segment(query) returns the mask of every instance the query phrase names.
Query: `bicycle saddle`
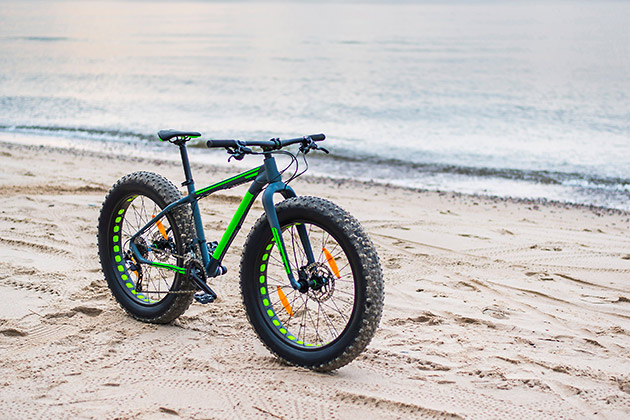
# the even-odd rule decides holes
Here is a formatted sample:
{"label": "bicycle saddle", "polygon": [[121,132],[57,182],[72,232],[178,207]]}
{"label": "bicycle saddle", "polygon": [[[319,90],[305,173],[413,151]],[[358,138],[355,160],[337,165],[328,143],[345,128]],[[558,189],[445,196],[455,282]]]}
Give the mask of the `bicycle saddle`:
{"label": "bicycle saddle", "polygon": [[181,131],[170,129],[166,130],[160,130],[158,133],[158,137],[163,141],[168,141],[176,137],[186,137],[190,138],[199,137],[202,135],[198,132]]}

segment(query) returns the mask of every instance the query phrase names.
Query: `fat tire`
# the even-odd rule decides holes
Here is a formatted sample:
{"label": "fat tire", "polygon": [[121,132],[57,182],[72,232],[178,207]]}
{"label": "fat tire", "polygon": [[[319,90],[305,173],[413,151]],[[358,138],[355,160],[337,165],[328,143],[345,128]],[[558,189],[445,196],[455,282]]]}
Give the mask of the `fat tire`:
{"label": "fat tire", "polygon": [[[116,263],[113,258],[111,234],[114,221],[123,201],[133,195],[143,195],[149,198],[162,208],[182,198],[182,194],[169,180],[158,174],[150,172],[141,171],[124,176],[111,188],[103,203],[99,218],[98,235],[99,256],[104,276],[109,288],[119,305],[132,317],[144,322],[160,324],[170,323],[186,311],[193,300],[192,294],[170,294],[155,305],[151,306],[142,305],[128,296],[121,283],[115,270]],[[191,213],[188,206],[180,206],[167,215],[175,236],[179,238],[179,255],[183,254],[183,248],[195,234],[194,227],[191,222]],[[172,286],[178,290],[191,290],[190,278],[182,274],[177,273]]]}
{"label": "fat tire", "polygon": [[344,210],[330,201],[316,197],[302,196],[285,200],[275,206],[281,228],[285,226],[293,220],[312,221],[317,223],[321,228],[336,235],[336,239],[352,259],[355,290],[358,286],[358,299],[355,299],[353,314],[344,331],[330,346],[325,346],[320,349],[300,349],[280,340],[270,324],[265,318],[258,294],[258,269],[261,257],[272,234],[266,215],[262,215],[253,226],[246,240],[240,266],[240,284],[243,303],[249,321],[263,344],[273,353],[286,362],[318,371],[333,371],[351,362],[364,350],[373,337],[378,327],[382,312],[384,298],[382,269],[374,245],[358,221]]}

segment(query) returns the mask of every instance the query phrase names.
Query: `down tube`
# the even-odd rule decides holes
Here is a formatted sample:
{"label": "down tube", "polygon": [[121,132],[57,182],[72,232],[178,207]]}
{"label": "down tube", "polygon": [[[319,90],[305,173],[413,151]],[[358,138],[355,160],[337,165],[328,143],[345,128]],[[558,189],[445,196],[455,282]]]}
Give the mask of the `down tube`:
{"label": "down tube", "polygon": [[256,197],[260,191],[260,188],[250,188],[246,193],[215,250],[214,251],[206,268],[206,271],[210,277],[215,277],[217,274],[217,270],[229,247],[242,225]]}

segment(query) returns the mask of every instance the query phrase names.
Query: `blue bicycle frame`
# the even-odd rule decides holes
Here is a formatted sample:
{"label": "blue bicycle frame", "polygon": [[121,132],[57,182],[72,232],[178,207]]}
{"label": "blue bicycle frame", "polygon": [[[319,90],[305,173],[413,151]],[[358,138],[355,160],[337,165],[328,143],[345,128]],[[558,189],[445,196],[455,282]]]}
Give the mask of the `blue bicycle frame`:
{"label": "blue bicycle frame", "polygon": [[[301,286],[295,278],[288,260],[279,222],[273,200],[274,194],[279,193],[286,199],[297,196],[292,188],[283,182],[281,174],[278,170],[275,159],[271,152],[265,152],[263,165],[249,170],[227,179],[199,190],[195,190],[185,142],[179,144],[183,168],[186,179],[182,184],[187,187],[188,195],[168,205],[130,238],[130,247],[137,262],[168,269],[185,275],[186,268],[160,262],[150,261],[143,257],[135,243],[136,238],[144,233],[166,214],[183,205],[190,205],[197,236],[190,245],[192,249],[197,245],[208,277],[215,277],[226,272],[221,263],[229,247],[238,233],[254,201],[263,190],[262,203],[270,225],[272,236],[279,250],[286,273],[293,287],[298,290]],[[198,200],[224,189],[229,189],[248,182],[253,179],[253,181],[237,209],[221,239],[211,255],[206,240],[199,208]],[[296,227],[309,264],[315,260],[305,227],[300,224]],[[193,278],[196,285],[206,293],[216,296],[207,283],[197,278]]]}

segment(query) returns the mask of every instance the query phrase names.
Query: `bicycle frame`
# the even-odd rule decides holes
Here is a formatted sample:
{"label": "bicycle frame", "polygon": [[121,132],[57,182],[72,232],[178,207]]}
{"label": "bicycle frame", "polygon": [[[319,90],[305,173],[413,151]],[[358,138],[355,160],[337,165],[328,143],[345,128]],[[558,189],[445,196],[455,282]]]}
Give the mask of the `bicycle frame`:
{"label": "bicycle frame", "polygon": [[[168,269],[186,275],[186,268],[148,260],[142,257],[135,243],[135,239],[145,232],[166,214],[183,205],[190,205],[197,236],[193,240],[192,246],[199,246],[202,262],[208,277],[215,277],[223,273],[221,269],[221,263],[231,244],[238,233],[254,201],[263,190],[262,203],[270,225],[273,239],[278,247],[287,276],[294,288],[299,290],[300,284],[295,279],[286,254],[286,250],[273,200],[274,194],[279,193],[286,199],[297,196],[292,188],[283,182],[274,158],[271,152],[264,152],[264,164],[196,191],[192,175],[185,142],[179,144],[183,168],[186,179],[182,184],[187,187],[188,195],[168,205],[130,238],[130,247],[137,262]],[[198,201],[218,191],[232,188],[250,181],[253,181],[237,209],[221,239],[211,255],[206,240],[199,208]],[[306,229],[303,225],[299,224],[297,228],[300,239],[306,253],[309,264],[315,260]],[[206,293],[214,294],[207,284],[202,281],[194,282]]]}

